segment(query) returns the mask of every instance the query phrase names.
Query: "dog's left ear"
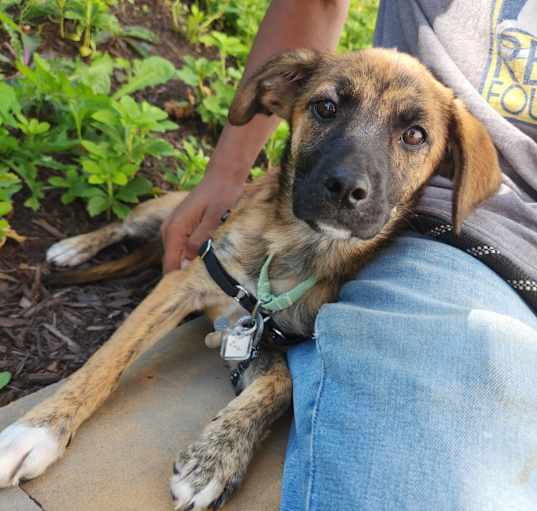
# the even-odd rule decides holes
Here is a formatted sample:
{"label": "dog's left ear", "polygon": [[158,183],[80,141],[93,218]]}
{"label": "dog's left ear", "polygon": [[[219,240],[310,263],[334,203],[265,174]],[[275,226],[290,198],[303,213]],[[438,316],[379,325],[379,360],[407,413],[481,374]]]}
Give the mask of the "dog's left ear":
{"label": "dog's left ear", "polygon": [[267,115],[275,114],[284,119],[289,120],[292,110],[292,106],[301,89],[313,74],[321,59],[321,55],[313,50],[302,49],[287,52],[272,58],[268,61],[239,87],[229,111],[228,120],[233,125],[243,125],[250,121],[258,112]]}
{"label": "dog's left ear", "polygon": [[455,192],[452,217],[456,232],[460,232],[464,220],[477,206],[490,197],[497,191],[501,183],[501,172],[495,147],[489,134],[481,122],[469,112],[460,100],[455,99],[452,117],[450,133],[452,153],[454,168],[453,177]]}

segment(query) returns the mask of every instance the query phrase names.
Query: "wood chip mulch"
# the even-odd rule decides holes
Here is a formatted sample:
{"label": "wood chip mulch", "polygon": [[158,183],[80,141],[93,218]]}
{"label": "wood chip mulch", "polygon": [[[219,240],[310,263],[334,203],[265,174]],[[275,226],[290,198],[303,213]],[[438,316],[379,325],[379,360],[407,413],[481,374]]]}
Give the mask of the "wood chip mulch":
{"label": "wood chip mulch", "polygon": [[0,407],[16,399],[64,378],[80,367],[113,332],[132,310],[154,287],[161,275],[157,269],[149,269],[130,277],[93,285],[67,287],[60,289],[48,289],[43,285],[41,272],[38,266],[33,273],[33,282],[20,282],[13,274],[0,272],[0,371],[11,371],[13,378],[9,385],[0,391]]}

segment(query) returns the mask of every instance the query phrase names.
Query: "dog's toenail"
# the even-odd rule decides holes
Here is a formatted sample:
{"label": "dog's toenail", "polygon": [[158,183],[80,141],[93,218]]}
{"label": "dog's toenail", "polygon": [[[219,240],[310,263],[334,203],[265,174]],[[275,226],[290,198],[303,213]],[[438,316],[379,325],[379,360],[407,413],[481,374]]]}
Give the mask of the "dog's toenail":
{"label": "dog's toenail", "polygon": [[189,507],[184,510],[186,511],[191,511],[194,507],[194,503],[192,502]]}
{"label": "dog's toenail", "polygon": [[179,473],[179,469],[178,471],[177,466],[175,462],[173,465],[173,473],[174,475],[178,475]]}

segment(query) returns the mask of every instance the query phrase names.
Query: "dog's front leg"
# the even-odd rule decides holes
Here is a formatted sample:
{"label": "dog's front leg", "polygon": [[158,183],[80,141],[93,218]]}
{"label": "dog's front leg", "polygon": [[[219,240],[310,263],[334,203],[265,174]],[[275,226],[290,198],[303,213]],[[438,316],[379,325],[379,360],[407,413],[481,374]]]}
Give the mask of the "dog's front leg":
{"label": "dog's front leg", "polygon": [[0,435],[0,486],[16,485],[20,480],[33,478],[44,472],[47,467],[61,457],[67,445],[82,423],[94,413],[116,387],[123,371],[159,339],[171,330],[187,315],[221,299],[208,277],[199,258],[187,270],[174,272],[166,275],[152,292],[133,312],[111,338],[77,371],[70,376],[51,397],[36,406],[18,421],[4,430]]}
{"label": "dog's front leg", "polygon": [[253,380],[238,397],[231,401],[205,428],[199,440],[182,451],[173,467],[174,474],[171,479],[171,491],[175,509],[185,511],[209,508],[215,511],[221,508],[244,478],[248,466],[253,456],[255,448],[265,437],[274,421],[282,415],[290,406],[292,394],[291,380],[285,360],[280,353],[264,353],[252,363],[243,378]]}

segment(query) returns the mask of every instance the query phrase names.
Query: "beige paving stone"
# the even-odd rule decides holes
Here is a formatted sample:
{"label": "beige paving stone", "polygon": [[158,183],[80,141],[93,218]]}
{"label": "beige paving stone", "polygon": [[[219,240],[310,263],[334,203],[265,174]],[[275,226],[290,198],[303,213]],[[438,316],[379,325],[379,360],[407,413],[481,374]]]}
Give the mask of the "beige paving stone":
{"label": "beige paving stone", "polygon": [[[227,371],[217,353],[206,348],[202,340],[209,324],[201,317],[177,329],[137,362],[125,375],[117,391],[95,416],[82,426],[64,458],[38,479],[25,483],[24,488],[46,511],[161,511],[172,510],[167,486],[173,460],[178,449],[194,441],[206,422],[233,397]],[[287,416],[278,422],[272,434],[257,455],[243,487],[227,507],[226,511],[272,511],[278,509],[281,473],[289,420]],[[0,428],[5,427],[36,402],[42,399],[54,389],[50,387],[0,409]],[[0,511],[36,511],[35,506],[21,490],[0,490]]]}
{"label": "beige paving stone", "polygon": [[0,510],[5,511],[41,511],[42,508],[31,499],[22,489],[16,488],[9,488],[11,489],[2,490],[0,494]]}

